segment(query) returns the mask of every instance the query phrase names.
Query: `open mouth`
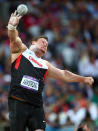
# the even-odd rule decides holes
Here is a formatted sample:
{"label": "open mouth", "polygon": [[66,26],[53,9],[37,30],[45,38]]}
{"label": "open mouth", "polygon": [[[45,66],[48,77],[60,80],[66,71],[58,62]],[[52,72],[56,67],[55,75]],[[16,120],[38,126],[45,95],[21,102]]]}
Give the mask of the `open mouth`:
{"label": "open mouth", "polygon": [[45,53],[45,51],[43,50],[40,51],[43,53]]}

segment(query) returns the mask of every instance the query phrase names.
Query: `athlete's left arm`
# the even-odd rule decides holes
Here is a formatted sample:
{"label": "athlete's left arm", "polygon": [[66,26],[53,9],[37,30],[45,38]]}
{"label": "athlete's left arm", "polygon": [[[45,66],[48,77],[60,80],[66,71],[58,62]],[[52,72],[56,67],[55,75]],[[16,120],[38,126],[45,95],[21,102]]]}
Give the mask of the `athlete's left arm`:
{"label": "athlete's left arm", "polygon": [[92,77],[84,77],[73,73],[67,70],[61,70],[55,67],[47,61],[46,62],[46,63],[48,67],[48,73],[47,77],[51,78],[58,79],[62,80],[66,82],[80,82],[85,83],[91,85],[92,85],[94,81]]}

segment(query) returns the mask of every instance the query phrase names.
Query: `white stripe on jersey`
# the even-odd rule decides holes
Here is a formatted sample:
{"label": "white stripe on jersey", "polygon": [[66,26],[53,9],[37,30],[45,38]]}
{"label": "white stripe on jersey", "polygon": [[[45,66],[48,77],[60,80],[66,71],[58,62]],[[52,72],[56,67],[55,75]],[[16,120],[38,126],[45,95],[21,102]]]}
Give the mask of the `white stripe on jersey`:
{"label": "white stripe on jersey", "polygon": [[28,59],[33,66],[39,68],[48,69],[48,67],[44,61],[43,59],[37,57],[34,52],[28,49],[26,50],[21,54]]}

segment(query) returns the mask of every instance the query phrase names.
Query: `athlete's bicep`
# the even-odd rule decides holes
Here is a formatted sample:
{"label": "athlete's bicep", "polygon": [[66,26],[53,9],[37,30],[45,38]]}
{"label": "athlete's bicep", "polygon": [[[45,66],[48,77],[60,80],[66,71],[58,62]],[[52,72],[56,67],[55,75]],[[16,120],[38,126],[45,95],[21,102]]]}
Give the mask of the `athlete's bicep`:
{"label": "athlete's bicep", "polygon": [[48,67],[48,72],[47,76],[48,78],[61,79],[61,81],[64,76],[63,70],[61,70],[55,67],[51,64],[48,62],[46,62],[46,63]]}
{"label": "athlete's bicep", "polygon": [[10,41],[10,49],[12,53],[16,53],[21,52],[21,51],[26,49],[27,47],[26,48],[25,43],[24,45],[19,37],[17,37],[16,41],[12,42],[14,41]]}

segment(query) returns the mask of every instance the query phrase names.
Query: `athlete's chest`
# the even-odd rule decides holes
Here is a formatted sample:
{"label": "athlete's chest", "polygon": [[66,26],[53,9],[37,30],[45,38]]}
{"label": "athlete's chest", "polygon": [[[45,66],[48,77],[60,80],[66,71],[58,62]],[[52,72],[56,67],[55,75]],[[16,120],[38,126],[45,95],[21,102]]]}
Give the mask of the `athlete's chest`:
{"label": "athlete's chest", "polygon": [[46,64],[43,59],[37,57],[34,52],[30,51],[32,50],[27,49],[27,50],[22,53],[22,54],[26,59],[27,61],[31,63],[33,67],[44,69],[48,69],[48,66]]}
{"label": "athlete's chest", "polygon": [[22,53],[23,58],[21,62],[21,68],[23,73],[22,78],[20,83],[23,88],[26,88],[30,90],[34,90],[38,91],[39,89],[39,84],[40,86],[43,81],[44,80],[45,80],[47,74],[48,68],[43,59],[37,57],[34,52],[31,51],[27,49],[26,51]]}

